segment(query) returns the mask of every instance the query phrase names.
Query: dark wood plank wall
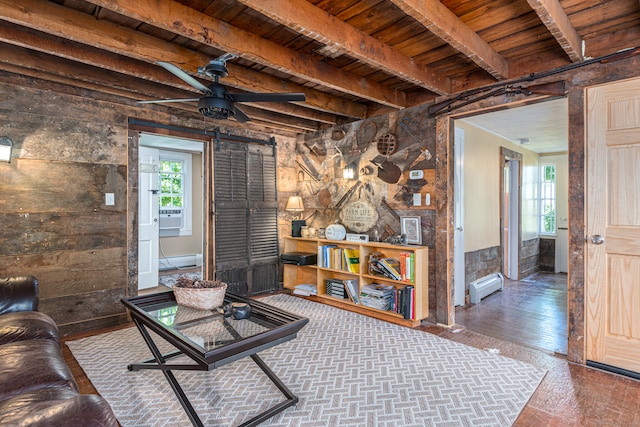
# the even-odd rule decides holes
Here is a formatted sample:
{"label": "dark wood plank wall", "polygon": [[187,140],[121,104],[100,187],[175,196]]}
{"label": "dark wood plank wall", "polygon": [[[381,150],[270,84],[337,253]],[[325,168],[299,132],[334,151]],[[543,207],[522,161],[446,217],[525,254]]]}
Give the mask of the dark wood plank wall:
{"label": "dark wood plank wall", "polygon": [[[11,163],[0,163],[0,276],[31,274],[40,280],[40,310],[48,314],[55,320],[63,334],[105,327],[125,322],[128,317],[119,299],[136,292],[137,286],[137,138],[128,138],[128,117],[202,130],[203,118],[195,112],[181,117],[135,108],[130,101],[0,71],[0,135],[11,137],[14,143],[14,158]],[[115,193],[115,206],[106,206],[104,201],[106,192]],[[245,131],[234,129],[232,133],[268,139],[263,135],[250,135]]]}

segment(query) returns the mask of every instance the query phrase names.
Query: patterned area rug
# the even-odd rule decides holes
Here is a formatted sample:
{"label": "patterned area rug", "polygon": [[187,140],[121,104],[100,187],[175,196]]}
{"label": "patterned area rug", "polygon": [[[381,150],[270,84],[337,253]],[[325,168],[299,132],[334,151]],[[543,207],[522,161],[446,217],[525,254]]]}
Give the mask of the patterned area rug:
{"label": "patterned area rug", "polygon": [[186,276],[190,278],[198,279],[202,279],[202,275],[201,271],[196,273],[180,273],[169,275],[159,276],[159,284],[172,288],[179,276]]}
{"label": "patterned area rug", "polygon": [[[545,375],[545,371],[528,364],[447,340],[428,333],[411,329],[288,295],[281,294],[262,298],[264,302],[307,317],[311,320],[293,340],[260,353],[261,357],[300,400],[298,404],[266,421],[263,426],[508,426],[513,423]],[[127,364],[150,358],[151,354],[135,327],[68,342],[68,346],[100,394],[108,400],[122,426],[189,426],[190,422],[162,373],[157,371],[127,372]],[[285,399],[249,357],[209,372],[176,371],[175,375],[206,426],[235,426]]]}

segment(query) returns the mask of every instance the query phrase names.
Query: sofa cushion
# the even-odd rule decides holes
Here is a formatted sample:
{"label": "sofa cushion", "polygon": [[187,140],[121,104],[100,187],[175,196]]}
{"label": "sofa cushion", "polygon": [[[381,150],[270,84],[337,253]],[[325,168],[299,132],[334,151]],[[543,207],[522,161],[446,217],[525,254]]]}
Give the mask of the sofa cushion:
{"label": "sofa cushion", "polygon": [[73,426],[118,426],[117,420],[110,407],[102,397],[95,395],[80,395],[76,392],[68,388],[48,388],[18,395],[0,402],[0,420],[3,425],[36,427]]}
{"label": "sofa cushion", "polygon": [[4,344],[19,341],[34,339],[50,339],[59,342],[59,334],[58,329],[54,321],[47,315],[43,313],[34,311],[25,311],[23,312],[9,313],[0,315],[0,344]]}
{"label": "sofa cushion", "polygon": [[19,311],[38,311],[38,300],[39,286],[38,279],[33,276],[17,276],[13,277],[0,277],[0,314]]}
{"label": "sofa cushion", "polygon": [[53,340],[43,339],[36,339],[5,344],[0,346],[0,401],[16,395],[48,387],[66,387],[77,391],[77,386],[68,366],[64,362],[59,344]]}

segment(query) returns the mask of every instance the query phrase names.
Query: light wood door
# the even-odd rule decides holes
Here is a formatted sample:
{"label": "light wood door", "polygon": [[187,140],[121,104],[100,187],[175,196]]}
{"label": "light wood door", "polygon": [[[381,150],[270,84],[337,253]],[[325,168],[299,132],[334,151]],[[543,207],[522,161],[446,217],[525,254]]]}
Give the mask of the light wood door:
{"label": "light wood door", "polygon": [[640,78],[603,86],[589,88],[586,95],[587,111],[587,172],[586,231],[587,235],[586,252],[586,354],[588,360],[640,373]]}

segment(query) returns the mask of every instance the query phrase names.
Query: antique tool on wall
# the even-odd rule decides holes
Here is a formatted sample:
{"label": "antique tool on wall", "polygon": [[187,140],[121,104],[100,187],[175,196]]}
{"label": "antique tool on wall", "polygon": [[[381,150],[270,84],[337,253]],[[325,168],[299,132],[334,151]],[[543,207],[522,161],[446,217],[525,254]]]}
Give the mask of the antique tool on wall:
{"label": "antique tool on wall", "polygon": [[377,149],[380,154],[384,156],[389,156],[396,152],[397,146],[397,141],[395,136],[391,133],[382,134],[378,139],[376,143]]}
{"label": "antique tool on wall", "polygon": [[400,220],[400,216],[391,208],[387,201],[385,197],[382,197],[381,201],[381,205],[393,216],[397,219]]}
{"label": "antique tool on wall", "polygon": [[421,151],[419,155],[414,160],[410,165],[409,167],[412,168],[417,165],[421,162],[425,160],[429,160],[433,157],[432,156],[431,152],[426,148],[428,147],[421,147],[420,150]]}
{"label": "antique tool on wall", "polygon": [[[506,85],[499,87],[495,85],[464,92],[454,98],[431,105],[428,109],[429,116],[433,117],[444,112],[449,112],[462,107],[490,97],[506,94],[508,95],[523,94],[528,96],[533,94],[555,96],[563,96],[565,93],[565,81],[557,81],[549,83],[535,85],[531,85],[527,87]],[[483,91],[487,93],[477,95],[476,97],[470,99],[470,97]],[[517,80],[524,81],[534,78],[533,74],[530,78]],[[453,104],[458,101],[464,101],[454,105]],[[486,92],[493,88],[490,92]],[[517,82],[510,82],[512,84]]]}
{"label": "antique tool on wall", "polygon": [[332,196],[330,191],[325,187],[318,192],[317,199],[318,203],[323,207],[326,208],[330,206],[332,201]]}
{"label": "antique tool on wall", "polygon": [[305,166],[301,164],[298,160],[295,160],[296,163],[301,169],[303,171],[308,175],[314,180],[316,181],[320,181],[320,177],[318,173],[316,172],[315,174]]}
{"label": "antique tool on wall", "polygon": [[313,174],[317,179],[318,180],[322,180],[322,175],[317,171],[316,167],[309,157],[307,156],[302,156],[302,159],[307,167]]}
{"label": "antique tool on wall", "polygon": [[402,172],[399,167],[392,162],[386,159],[382,156],[377,156],[369,161],[374,164],[378,167],[378,171],[377,176],[382,180],[387,183],[394,184],[398,182],[401,176]]}
{"label": "antique tool on wall", "polygon": [[408,124],[411,120],[407,118],[403,118],[403,119],[399,121],[399,125],[409,134],[416,143],[421,144],[422,144],[422,140],[421,142],[417,137],[410,129]]}
{"label": "antique tool on wall", "polygon": [[360,181],[357,181],[341,198],[336,204],[334,207],[336,209],[340,209],[342,206],[351,196],[357,189],[361,183]]}

